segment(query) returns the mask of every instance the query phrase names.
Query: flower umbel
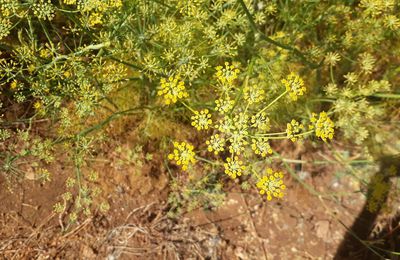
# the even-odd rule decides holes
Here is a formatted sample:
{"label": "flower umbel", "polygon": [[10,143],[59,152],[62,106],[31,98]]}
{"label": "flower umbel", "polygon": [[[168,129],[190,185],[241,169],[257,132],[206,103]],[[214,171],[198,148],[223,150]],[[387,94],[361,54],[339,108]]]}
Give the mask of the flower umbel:
{"label": "flower umbel", "polygon": [[208,146],[208,151],[210,152],[214,151],[214,155],[215,153],[216,155],[220,152],[224,151],[225,139],[218,134],[214,134],[216,135],[211,136],[210,140],[207,140],[206,143]]}
{"label": "flower umbel", "polygon": [[317,120],[317,114],[313,112],[311,119],[310,118],[311,124],[309,127],[311,129],[315,129],[315,133],[317,137],[321,138],[322,140],[326,142],[328,138],[329,140],[333,139],[334,133],[334,124],[332,120],[328,117],[327,113],[323,111],[319,114],[319,118]]}
{"label": "flower umbel", "polygon": [[267,117],[265,112],[261,112],[263,113],[258,113],[255,115],[251,117],[251,121],[252,125],[251,126],[256,128],[261,131],[268,131],[270,128],[270,119]]}
{"label": "flower umbel", "polygon": [[38,0],[33,6],[34,15],[38,18],[42,20],[47,20],[51,21],[54,18],[55,14],[55,8],[52,4],[50,0]]}
{"label": "flower umbel", "polygon": [[281,83],[282,82],[286,88],[286,91],[288,91],[290,96],[293,101],[296,101],[298,98],[298,96],[303,96],[306,91],[306,89],[304,85],[304,81],[298,75],[293,72],[291,72],[287,77],[286,79],[282,79]]}
{"label": "flower umbel", "polygon": [[271,153],[273,152],[267,138],[261,137],[263,138],[252,139],[252,150],[253,150],[255,154],[260,155],[263,157],[266,157],[268,153],[269,154],[273,154]]}
{"label": "flower umbel", "polygon": [[244,152],[245,147],[248,143],[245,138],[246,131],[236,131],[232,133],[230,138],[229,139],[230,144],[229,147],[229,152],[233,154],[240,154],[243,150]]}
{"label": "flower umbel", "polygon": [[231,132],[234,128],[233,120],[228,117],[229,116],[225,116],[220,120],[219,120],[218,124],[215,126],[220,132],[225,133],[231,133]]}
{"label": "flower umbel", "polygon": [[267,196],[267,200],[272,200],[273,197],[277,198],[281,198],[283,197],[283,193],[282,191],[287,188],[286,187],[283,183],[283,173],[281,172],[274,172],[271,168],[267,168],[267,175],[262,177],[255,186],[260,189],[259,193],[263,195],[266,194]]}
{"label": "flower umbel", "polygon": [[244,169],[245,171],[245,166],[243,166],[243,162],[239,160],[240,159],[236,156],[232,158],[227,158],[226,163],[224,163],[225,173],[228,175],[233,179],[234,179],[238,176],[242,176],[241,175]]}
{"label": "flower umbel", "polygon": [[286,128],[287,137],[293,142],[297,141],[299,137],[298,134],[302,133],[301,132],[304,128],[303,124],[301,124],[295,120],[294,119],[289,123],[287,123],[287,130]]}
{"label": "flower umbel", "polygon": [[248,127],[249,116],[246,114],[241,112],[241,113],[235,115],[233,119],[233,124],[235,129],[238,130],[245,131]]}
{"label": "flower umbel", "polygon": [[325,56],[324,64],[325,62],[327,65],[334,66],[341,60],[341,58],[339,54],[335,52],[328,52]]}
{"label": "flower umbel", "polygon": [[231,97],[228,96],[224,99],[221,98],[215,101],[216,105],[215,110],[219,112],[221,113],[219,114],[223,114],[228,112],[232,109],[234,105],[234,101],[229,98]]}
{"label": "flower umbel", "polygon": [[200,111],[195,111],[195,115],[191,117],[192,122],[191,125],[195,127],[199,131],[204,129],[207,130],[212,123],[211,116],[208,109],[205,109]]}
{"label": "flower umbel", "polygon": [[231,64],[228,63],[230,62],[225,62],[225,67],[221,66],[217,66],[216,69],[217,71],[215,75],[219,82],[220,82],[224,85],[226,84],[231,85],[236,78],[238,77],[239,69],[235,68],[235,66]]}
{"label": "flower umbel", "polygon": [[181,165],[181,166],[183,170],[187,170],[189,164],[194,164],[196,161],[195,157],[195,153],[193,151],[194,146],[185,142],[178,143],[180,142],[174,142],[173,144],[175,149],[174,149],[173,153],[172,153],[168,155],[168,159],[171,160],[175,161],[177,165]]}
{"label": "flower umbel", "polygon": [[159,97],[160,96],[164,96],[164,102],[167,106],[168,105],[172,103],[176,103],[179,99],[181,99],[185,98],[189,96],[187,92],[183,81],[180,80],[180,76],[178,75],[174,75],[176,76],[170,76],[168,79],[162,78],[160,82],[161,84],[157,93]]}
{"label": "flower umbel", "polygon": [[244,90],[244,99],[248,101],[249,104],[257,103],[263,100],[264,98],[265,91],[256,85],[252,86],[248,86],[244,87],[243,92]]}

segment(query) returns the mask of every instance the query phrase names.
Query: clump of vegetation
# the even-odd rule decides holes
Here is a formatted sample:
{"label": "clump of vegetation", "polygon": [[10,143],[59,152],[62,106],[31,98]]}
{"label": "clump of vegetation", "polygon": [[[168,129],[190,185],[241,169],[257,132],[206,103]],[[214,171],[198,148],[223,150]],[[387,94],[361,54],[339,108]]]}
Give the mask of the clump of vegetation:
{"label": "clump of vegetation", "polygon": [[[400,30],[399,3],[393,0],[328,1],[232,0],[171,0],[167,1],[81,0],[48,1],[44,0],[0,0],[0,85],[1,89],[0,154],[4,176],[11,182],[20,180],[25,174],[20,165],[30,162],[35,169],[37,180],[48,181],[56,177],[46,168],[55,161],[64,159],[73,165],[74,170],[66,181],[66,192],[54,207],[55,211],[64,214],[68,204],[74,206],[69,211],[69,220],[74,222],[82,215],[91,215],[94,207],[105,212],[110,206],[105,202],[94,203],[101,192],[96,185],[97,174],[92,169],[89,161],[96,146],[107,139],[105,128],[112,121],[124,116],[142,116],[148,125],[162,117],[183,128],[194,127],[191,140],[171,133],[158,144],[168,162],[167,167],[171,174],[171,217],[186,207],[192,209],[202,205],[217,206],[223,199],[223,186],[231,180],[239,182],[242,189],[255,189],[268,200],[281,199],[288,190],[284,183],[286,171],[280,165],[280,151],[274,148],[280,141],[289,140],[294,143],[310,142],[317,147],[331,147],[336,143],[354,145],[360,148],[357,157],[369,161],[378,161],[383,155],[399,153],[398,127],[400,70]],[[116,93],[134,93],[131,102],[121,101]],[[152,133],[145,126],[142,135],[150,142]],[[37,131],[44,122],[48,131]],[[371,181],[380,184],[378,176]],[[356,171],[349,163],[352,174]],[[174,176],[183,175],[178,181]]]}

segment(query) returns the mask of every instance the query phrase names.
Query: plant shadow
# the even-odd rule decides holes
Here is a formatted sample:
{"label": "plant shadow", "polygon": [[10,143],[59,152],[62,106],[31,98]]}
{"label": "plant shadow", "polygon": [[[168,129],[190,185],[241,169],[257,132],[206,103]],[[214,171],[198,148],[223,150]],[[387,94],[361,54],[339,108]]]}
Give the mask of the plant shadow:
{"label": "plant shadow", "polygon": [[[384,207],[389,195],[391,184],[391,179],[400,176],[400,155],[395,156],[385,156],[380,159],[380,169],[373,175],[372,180],[379,179],[381,184],[389,188],[382,190],[382,186],[373,181],[370,182],[367,189],[367,200],[362,210],[352,225],[347,231],[344,238],[339,246],[334,258],[335,260],[346,259],[400,259],[390,252],[400,252],[400,214],[388,224],[374,237],[373,241],[381,241],[380,245],[371,243],[371,233],[376,223],[377,218]],[[369,203],[375,192],[380,192],[381,202],[376,204],[374,211],[371,211]],[[394,228],[391,223],[395,224]]]}

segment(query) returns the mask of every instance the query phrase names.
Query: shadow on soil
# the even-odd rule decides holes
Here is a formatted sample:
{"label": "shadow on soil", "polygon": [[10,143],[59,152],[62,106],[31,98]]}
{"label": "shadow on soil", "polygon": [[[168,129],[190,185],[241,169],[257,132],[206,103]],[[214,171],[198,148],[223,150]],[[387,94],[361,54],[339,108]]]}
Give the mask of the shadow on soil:
{"label": "shadow on soil", "polygon": [[[374,238],[373,241],[379,241],[382,243],[371,243],[371,232],[376,222],[377,218],[387,201],[390,189],[383,189],[381,193],[383,203],[378,204],[375,211],[371,212],[368,206],[371,197],[377,189],[382,189],[382,185],[376,185],[376,182],[372,182],[368,185],[367,196],[367,200],[361,212],[347,232],[335,255],[334,259],[338,260],[343,259],[400,259],[400,256],[397,256],[390,252],[400,252],[400,230],[399,226],[400,216],[398,216],[384,227]],[[381,184],[390,187],[391,183],[391,178],[400,177],[400,155],[390,156],[382,157],[380,161],[380,170],[374,174],[373,179],[379,179]]]}

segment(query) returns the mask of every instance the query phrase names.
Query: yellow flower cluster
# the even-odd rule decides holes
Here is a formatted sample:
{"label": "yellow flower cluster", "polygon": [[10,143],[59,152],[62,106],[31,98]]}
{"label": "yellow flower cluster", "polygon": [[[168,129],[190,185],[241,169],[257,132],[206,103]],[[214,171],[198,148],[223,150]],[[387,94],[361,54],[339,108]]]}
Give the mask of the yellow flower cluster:
{"label": "yellow flower cluster", "polygon": [[215,110],[221,113],[222,114],[227,113],[232,109],[234,105],[234,101],[229,98],[231,97],[228,96],[224,99],[220,98],[215,101],[216,105]]}
{"label": "yellow flower cluster", "polygon": [[338,53],[334,52],[328,52],[325,56],[324,63],[331,66],[336,66],[337,62],[339,62],[341,59],[340,55]]}
{"label": "yellow flower cluster", "polygon": [[258,138],[256,139],[252,139],[252,150],[253,150],[255,154],[260,155],[263,157],[266,157],[268,153],[269,154],[273,154],[271,153],[273,152],[268,141],[268,138]]}
{"label": "yellow flower cluster", "polygon": [[299,136],[298,136],[304,128],[303,124],[301,124],[295,120],[293,118],[292,121],[289,123],[287,123],[287,130],[286,128],[287,137],[293,142],[297,141],[299,138]]}
{"label": "yellow flower cluster", "polygon": [[94,26],[102,24],[102,22],[103,14],[102,14],[98,12],[95,12],[91,13],[88,19],[88,22],[89,26],[93,27]]}
{"label": "yellow flower cluster", "polygon": [[175,149],[174,149],[173,153],[172,153],[168,155],[168,159],[176,162],[177,165],[181,166],[183,170],[187,170],[187,169],[190,164],[194,164],[196,161],[195,157],[195,153],[193,152],[194,146],[185,142],[178,143],[180,142],[174,142],[173,144]]}
{"label": "yellow flower cluster", "polygon": [[265,112],[261,112],[256,114],[251,117],[251,121],[252,125],[251,126],[256,128],[261,131],[268,131],[270,128],[270,120],[267,116]]}
{"label": "yellow flower cluster", "polygon": [[215,151],[214,152],[215,156],[216,155],[220,152],[224,151],[225,141],[225,139],[218,134],[214,134],[216,135],[211,136],[210,140],[207,140],[206,143],[208,146],[207,148],[209,152]]}
{"label": "yellow flower cluster", "polygon": [[34,108],[37,110],[39,110],[42,106],[42,102],[38,101],[37,100],[34,104]]}
{"label": "yellow flower cluster", "polygon": [[358,82],[359,75],[357,73],[353,72],[350,72],[345,75],[344,74],[345,82],[349,85],[353,85]]}
{"label": "yellow flower cluster", "polygon": [[384,26],[393,31],[400,29],[400,20],[394,15],[386,15],[385,17]]}
{"label": "yellow flower cluster", "polygon": [[63,0],[64,4],[69,5],[75,5],[77,1],[78,0]]}
{"label": "yellow flower cluster", "polygon": [[121,8],[123,4],[121,0],[84,0],[86,1],[80,0],[64,0],[64,3],[70,5],[78,5],[78,10],[83,13],[88,14],[88,25],[92,27],[104,23],[104,14],[114,8]]}
{"label": "yellow flower cluster", "polygon": [[14,80],[10,83],[10,89],[13,90],[17,89],[18,83],[18,81]]}
{"label": "yellow flower cluster", "polygon": [[233,179],[234,179],[238,176],[241,176],[244,170],[245,170],[245,165],[244,167],[242,160],[241,162],[237,156],[236,156],[232,158],[227,158],[226,163],[224,163],[225,173],[231,177]]}
{"label": "yellow flower cluster", "polygon": [[12,25],[9,19],[5,18],[0,18],[0,41],[3,37],[4,38],[9,34],[12,27]]}
{"label": "yellow flower cluster", "polygon": [[291,72],[287,77],[286,79],[282,79],[281,83],[282,82],[286,88],[286,90],[289,94],[292,100],[295,101],[298,99],[298,96],[303,96],[306,91],[306,89],[304,85],[304,81],[296,74],[297,73]]}
{"label": "yellow flower cluster", "polygon": [[215,74],[218,81],[224,85],[231,85],[235,79],[237,79],[239,71],[233,64],[229,64],[229,62],[225,62],[225,67],[221,66],[217,66],[216,69],[217,70],[216,74]]}
{"label": "yellow flower cluster", "polygon": [[47,20],[51,21],[54,18],[55,14],[55,8],[53,4],[52,4],[50,0],[39,0],[33,5],[33,9],[34,15],[38,18],[42,20]]}
{"label": "yellow flower cluster", "polygon": [[187,97],[189,96],[187,92],[183,81],[180,80],[180,75],[175,75],[177,76],[170,76],[167,80],[166,78],[162,78],[160,82],[161,84],[157,92],[158,96],[163,96],[165,105],[168,105],[172,103],[177,103],[178,99],[182,99]]}
{"label": "yellow flower cluster", "polygon": [[195,127],[199,131],[204,129],[207,130],[212,123],[211,116],[208,109],[205,109],[200,111],[195,111],[195,115],[191,117],[192,122],[191,125]]}
{"label": "yellow flower cluster", "polygon": [[265,91],[262,89],[255,85],[256,86],[248,86],[244,87],[243,92],[244,90],[244,99],[250,104],[257,103],[263,100],[264,98]]}
{"label": "yellow flower cluster", "polygon": [[278,198],[282,198],[284,194],[283,195],[283,190],[287,189],[286,188],[286,187],[283,183],[283,173],[281,172],[274,172],[271,168],[267,168],[267,175],[262,177],[255,186],[260,189],[259,193],[263,195],[266,194],[267,196],[267,200],[272,200],[273,197]]}
{"label": "yellow flower cluster", "polygon": [[179,9],[181,14],[184,14],[190,16],[194,16],[198,11],[200,9],[199,6],[201,3],[201,1],[199,0],[178,0],[177,5],[178,9]]}
{"label": "yellow flower cluster", "polygon": [[334,124],[332,120],[328,117],[327,113],[323,111],[319,114],[319,118],[317,120],[317,114],[313,113],[311,118],[310,120],[312,124],[308,127],[311,129],[315,129],[315,133],[317,137],[321,138],[322,140],[326,142],[328,138],[329,139],[333,139],[334,133]]}
{"label": "yellow flower cluster", "polygon": [[236,131],[232,133],[231,134],[231,135],[229,139],[228,139],[230,143],[229,148],[229,152],[232,154],[236,154],[240,155],[241,153],[245,148],[245,146],[249,143],[246,141],[246,137],[247,131]]}
{"label": "yellow flower cluster", "polygon": [[371,16],[377,16],[385,12],[393,9],[395,5],[395,0],[361,0],[360,4],[359,4],[361,8],[363,8],[365,13]]}

